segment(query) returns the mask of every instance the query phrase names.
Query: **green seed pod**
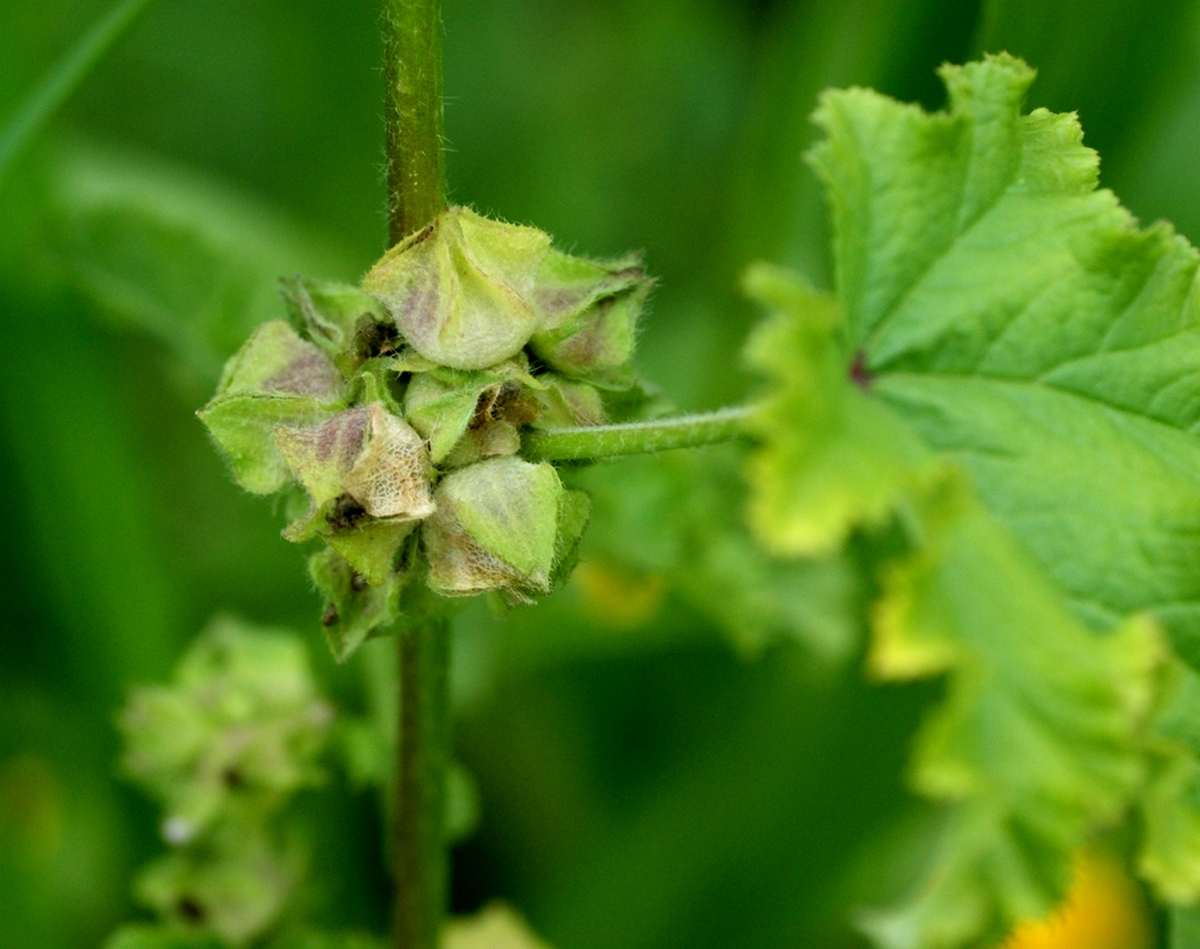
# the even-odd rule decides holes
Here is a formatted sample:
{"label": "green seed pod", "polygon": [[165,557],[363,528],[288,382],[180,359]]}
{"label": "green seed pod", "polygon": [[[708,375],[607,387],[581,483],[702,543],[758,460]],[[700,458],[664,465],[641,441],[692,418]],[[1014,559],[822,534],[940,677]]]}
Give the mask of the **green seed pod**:
{"label": "green seed pod", "polygon": [[580,376],[611,372],[624,366],[632,356],[638,319],[655,281],[644,274],[639,256],[635,255],[607,262],[595,262],[552,250],[544,261],[537,279],[534,302],[539,314],[539,325],[530,342],[530,348],[547,366],[569,375]]}
{"label": "green seed pod", "polygon": [[528,341],[539,319],[530,301],[536,275],[550,247],[550,237],[540,230],[490,220],[462,207],[450,207],[425,228],[393,247],[364,277],[363,288],[385,304],[407,342],[421,355],[441,365],[463,369],[482,369],[515,356]]}
{"label": "green seed pod", "polygon": [[423,526],[422,535],[429,561],[429,585],[435,592],[449,596],[471,595],[501,588],[523,599],[527,593],[549,593],[555,558],[560,504],[565,492],[553,467],[546,463],[532,464],[512,456],[483,461],[451,472],[441,481],[435,494],[436,512]]}
{"label": "green seed pod", "polygon": [[346,390],[343,378],[327,355],[316,346],[301,339],[286,322],[274,321],[261,325],[242,348],[227,362],[217,393],[207,405],[197,413],[228,460],[236,480],[249,492],[265,494],[281,489],[289,480],[288,468],[277,450],[273,435],[276,426],[310,423],[346,405]]}

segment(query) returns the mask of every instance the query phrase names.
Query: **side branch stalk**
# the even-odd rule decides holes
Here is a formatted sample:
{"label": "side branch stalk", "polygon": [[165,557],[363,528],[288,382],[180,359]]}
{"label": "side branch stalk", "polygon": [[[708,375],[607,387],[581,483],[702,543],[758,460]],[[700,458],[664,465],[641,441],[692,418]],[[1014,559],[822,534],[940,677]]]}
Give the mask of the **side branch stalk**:
{"label": "side branch stalk", "polygon": [[532,460],[561,461],[578,461],[698,446],[731,440],[748,434],[746,423],[753,411],[753,407],[744,406],[724,409],[709,413],[631,423],[589,427],[548,429],[528,433],[523,440],[522,453]]}

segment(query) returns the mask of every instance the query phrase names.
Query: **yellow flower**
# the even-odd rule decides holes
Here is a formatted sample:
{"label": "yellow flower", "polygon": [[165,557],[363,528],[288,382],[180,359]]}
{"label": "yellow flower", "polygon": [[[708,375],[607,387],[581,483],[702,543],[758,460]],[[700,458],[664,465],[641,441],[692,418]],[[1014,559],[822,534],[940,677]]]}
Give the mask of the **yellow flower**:
{"label": "yellow flower", "polygon": [[1148,949],[1152,944],[1151,930],[1145,906],[1140,893],[1119,862],[1110,855],[1094,851],[1081,853],[1076,861],[1073,884],[1062,904],[1048,919],[1019,924],[1001,949]]}

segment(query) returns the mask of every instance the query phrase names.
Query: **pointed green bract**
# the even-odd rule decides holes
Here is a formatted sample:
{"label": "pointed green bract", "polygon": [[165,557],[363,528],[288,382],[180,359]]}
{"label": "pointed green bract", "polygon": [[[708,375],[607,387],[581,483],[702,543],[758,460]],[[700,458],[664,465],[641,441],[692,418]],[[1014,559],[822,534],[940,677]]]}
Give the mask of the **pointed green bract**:
{"label": "pointed green bract", "polygon": [[595,387],[586,383],[559,377],[552,374],[545,374],[540,379],[547,387],[533,396],[541,406],[542,412],[534,422],[535,427],[568,427],[602,425],[607,420],[603,400]]}
{"label": "pointed green bract", "polygon": [[436,512],[427,523],[423,535],[430,561],[429,584],[435,591],[448,595],[468,595],[502,587],[516,591],[549,592],[559,524],[559,507],[565,491],[554,469],[548,464],[534,464],[512,457],[486,460],[449,473],[440,483],[435,496]]}
{"label": "pointed green bract", "polygon": [[539,314],[539,326],[530,343],[532,351],[549,366],[568,375],[581,376],[620,369],[630,360],[635,345],[637,321],[655,281],[645,276],[638,254],[607,262],[595,262],[552,250],[547,256],[539,273],[533,299]]}
{"label": "pointed green bract", "polygon": [[439,465],[463,435],[474,417],[479,397],[486,387],[486,383],[464,388],[451,386],[440,381],[433,374],[423,373],[414,376],[407,389],[405,399],[405,414],[409,421],[420,434],[429,440],[431,461]]}
{"label": "pointed green bract", "polygon": [[[370,336],[373,328],[388,323],[388,316],[381,304],[358,287],[330,281],[298,277],[281,279],[283,297],[293,324],[311,340],[332,356],[353,361],[352,357],[365,358],[380,353],[371,351],[372,343]],[[386,340],[377,336],[374,341],[376,350]],[[349,364],[344,368],[355,368]]]}
{"label": "pointed green bract", "polygon": [[310,576],[325,602],[321,620],[330,649],[338,662],[344,662],[377,630],[390,626],[399,615],[399,597],[406,578],[403,574],[387,573],[381,584],[373,585],[337,550],[328,548],[310,556],[308,563]]}
{"label": "pointed green bract", "polygon": [[217,393],[198,414],[228,459],[235,478],[249,492],[264,494],[277,491],[289,482],[288,468],[272,437],[277,426],[312,422],[344,404],[346,393],[342,377],[328,357],[313,344],[301,339],[285,322],[275,321],[263,324],[226,366]]}
{"label": "pointed green bract", "polygon": [[358,406],[338,413],[316,424],[308,426],[280,426],[275,429],[274,439],[280,454],[293,474],[308,492],[314,506],[322,506],[345,492],[343,484],[363,450],[367,440],[370,412],[366,406]]}
{"label": "pointed green bract", "polygon": [[389,518],[368,520],[356,527],[346,530],[333,531],[322,535],[329,546],[344,558],[347,562],[371,587],[383,587],[388,584],[393,572],[397,555],[404,542],[420,523],[417,519],[404,517]]}
{"label": "pointed green bract", "polygon": [[482,369],[513,357],[527,343],[539,319],[529,300],[537,272],[550,247],[550,236],[538,230],[486,219],[465,208],[455,207],[444,211],[436,220],[389,251],[364,278],[363,288],[386,305],[404,338],[422,355],[438,364],[461,369]]}

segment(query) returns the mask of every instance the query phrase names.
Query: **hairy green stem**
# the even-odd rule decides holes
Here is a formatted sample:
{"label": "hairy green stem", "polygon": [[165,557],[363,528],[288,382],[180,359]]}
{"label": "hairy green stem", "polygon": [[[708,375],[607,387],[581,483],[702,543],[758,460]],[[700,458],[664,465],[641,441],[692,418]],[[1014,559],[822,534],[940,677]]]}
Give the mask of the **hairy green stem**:
{"label": "hairy green stem", "polygon": [[448,703],[449,634],[447,618],[441,613],[425,617],[399,634],[398,652],[399,662],[398,745],[392,849],[395,881],[393,933],[395,949],[436,949],[447,898],[447,863],[444,828],[446,804],[445,800],[450,738]]}
{"label": "hairy green stem", "polygon": [[529,433],[523,440],[522,451],[525,456],[534,460],[558,461],[583,460],[698,446],[730,440],[747,434],[746,423],[753,409],[742,405],[707,413],[633,423],[588,427],[548,429]]}
{"label": "hairy green stem", "polygon": [[[447,895],[447,863],[444,833],[446,780],[450,743],[447,690],[449,653],[447,621],[443,613],[435,609],[409,628],[401,628],[398,655],[399,712],[392,850],[395,884],[393,931],[395,949],[437,949]],[[388,203],[388,238],[392,245],[430,221],[444,208],[442,35],[441,0],[384,0],[383,17],[384,72],[386,87],[385,121]]]}
{"label": "hairy green stem", "polygon": [[393,245],[420,228],[442,211],[445,203],[443,141],[443,89],[441,0],[384,0],[384,72],[386,87],[385,115],[389,245]]}
{"label": "hairy green stem", "polygon": [[123,0],[93,25],[55,65],[17,110],[0,132],[0,182],[11,166],[44,125],[67,101],[93,67],[128,29],[151,0]]}

